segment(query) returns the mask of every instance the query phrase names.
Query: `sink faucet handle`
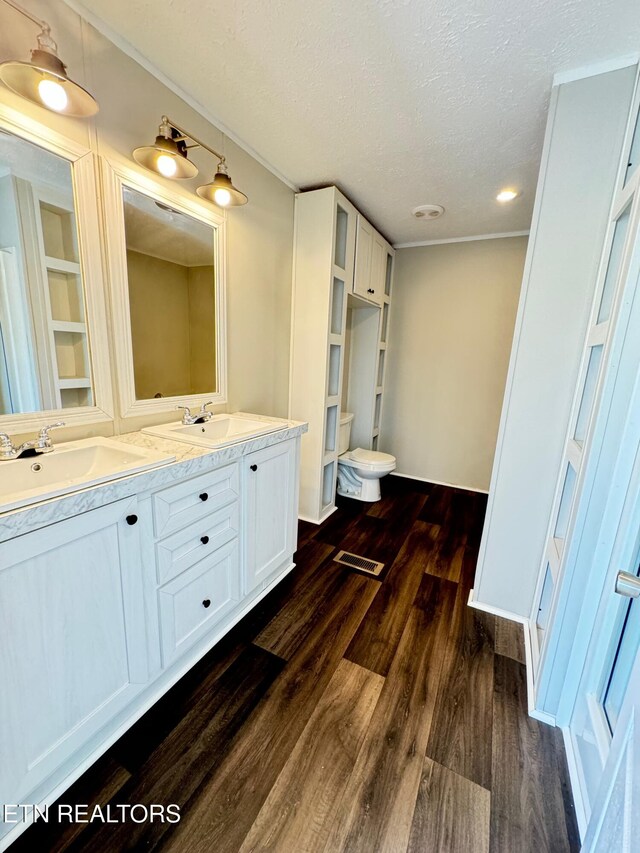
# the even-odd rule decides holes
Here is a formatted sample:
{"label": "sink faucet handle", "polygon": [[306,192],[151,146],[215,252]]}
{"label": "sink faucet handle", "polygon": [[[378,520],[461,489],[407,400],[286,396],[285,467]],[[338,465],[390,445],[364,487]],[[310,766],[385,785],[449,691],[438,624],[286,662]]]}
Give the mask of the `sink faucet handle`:
{"label": "sink faucet handle", "polygon": [[4,450],[13,450],[13,445],[11,437],[6,433],[0,431],[0,448]]}
{"label": "sink faucet handle", "polygon": [[64,427],[67,423],[60,421],[49,425],[43,426],[40,430],[38,436],[38,441],[50,441],[49,431],[52,429]]}
{"label": "sink faucet handle", "polygon": [[182,421],[183,425],[189,425],[193,424],[195,419],[192,415],[191,411],[189,406],[183,405],[179,405],[175,407],[178,410],[183,410],[183,414]]}
{"label": "sink faucet handle", "polygon": [[58,422],[41,427],[35,443],[34,444],[34,448],[37,452],[44,453],[53,450],[53,444],[49,432],[51,429],[58,428],[65,426],[65,422]]}
{"label": "sink faucet handle", "polygon": [[207,412],[207,406],[213,405],[213,401],[209,401],[207,402],[206,402],[201,405],[200,412],[201,414],[206,413],[211,414]]}

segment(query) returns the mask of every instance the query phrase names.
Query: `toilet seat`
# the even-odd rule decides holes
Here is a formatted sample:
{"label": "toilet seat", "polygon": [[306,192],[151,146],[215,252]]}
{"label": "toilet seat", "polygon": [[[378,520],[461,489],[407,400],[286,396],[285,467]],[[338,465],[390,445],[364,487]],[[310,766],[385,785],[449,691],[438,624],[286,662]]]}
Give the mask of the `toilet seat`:
{"label": "toilet seat", "polygon": [[350,450],[338,457],[338,462],[349,467],[362,469],[370,471],[393,471],[397,462],[393,455],[377,451],[373,451],[360,448],[353,449],[355,450]]}

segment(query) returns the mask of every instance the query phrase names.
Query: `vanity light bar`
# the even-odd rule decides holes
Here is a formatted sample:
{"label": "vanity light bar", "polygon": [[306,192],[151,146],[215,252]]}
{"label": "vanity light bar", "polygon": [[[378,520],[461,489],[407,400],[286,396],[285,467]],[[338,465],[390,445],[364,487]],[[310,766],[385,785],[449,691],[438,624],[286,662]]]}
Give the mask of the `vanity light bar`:
{"label": "vanity light bar", "polygon": [[234,186],[228,173],[225,156],[216,151],[170,119],[166,115],[162,117],[155,141],[152,145],[139,147],[132,152],[132,156],[140,165],[169,179],[185,179],[195,177],[198,173],[198,169],[188,158],[188,150],[194,148],[203,148],[219,160],[213,181],[197,188],[196,192],[201,197],[221,207],[240,206],[248,203],[248,197]]}

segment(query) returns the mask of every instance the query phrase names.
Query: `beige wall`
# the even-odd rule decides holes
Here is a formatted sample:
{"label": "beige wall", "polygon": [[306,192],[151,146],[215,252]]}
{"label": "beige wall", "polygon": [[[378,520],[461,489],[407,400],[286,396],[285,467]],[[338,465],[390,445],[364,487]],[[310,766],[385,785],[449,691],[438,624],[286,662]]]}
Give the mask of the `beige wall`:
{"label": "beige wall", "polygon": [[[0,86],[0,102],[26,113],[68,137],[90,147],[100,155],[139,170],[131,156],[132,148],[152,142],[162,115],[167,114],[216,149],[224,150],[233,181],[249,196],[249,205],[227,212],[227,256],[226,275],[228,385],[228,410],[242,409],[286,417],[287,410],[294,192],[185,102],[79,17],[66,4],[49,0],[23,0],[26,8],[49,22],[71,76],[91,90],[100,104],[100,112],[90,121],[62,117],[31,104]],[[0,62],[10,58],[27,59],[35,43],[36,27],[8,6],[0,2]],[[216,164],[212,156],[196,150],[191,156],[200,169],[200,175],[191,181],[171,182],[156,175],[153,180],[193,199],[195,187],[212,177]],[[69,431],[59,437],[68,438],[100,431],[104,434],[138,428],[144,424],[138,419],[118,420],[114,424]],[[155,423],[174,419],[174,412],[154,417]]]}
{"label": "beige wall", "polygon": [[191,394],[205,393],[215,387],[215,357],[216,353],[215,340],[216,331],[215,308],[214,268],[210,266],[188,267],[189,334],[190,382]]}
{"label": "beige wall", "polygon": [[381,449],[397,456],[397,473],[486,491],[489,485],[527,244],[525,236],[402,249],[397,251],[383,419]]}

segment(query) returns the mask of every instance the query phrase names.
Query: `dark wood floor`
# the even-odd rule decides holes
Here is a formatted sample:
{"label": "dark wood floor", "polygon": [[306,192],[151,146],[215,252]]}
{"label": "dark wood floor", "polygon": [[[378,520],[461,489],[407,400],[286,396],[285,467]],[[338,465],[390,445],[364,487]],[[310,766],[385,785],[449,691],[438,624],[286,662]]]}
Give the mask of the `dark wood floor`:
{"label": "dark wood floor", "polygon": [[[180,804],[180,823],[33,825],[10,850],[91,852],[132,850],[228,853],[255,851],[381,853],[561,853],[580,849],[560,733],[526,715],[526,682],[520,626],[473,610],[465,604],[472,584],[486,500],[479,494],[387,477],[382,501],[372,505],[346,500],[320,528],[301,522],[297,568],[60,799],[65,804]],[[332,560],[339,547],[386,563],[378,580],[340,566]]]}

